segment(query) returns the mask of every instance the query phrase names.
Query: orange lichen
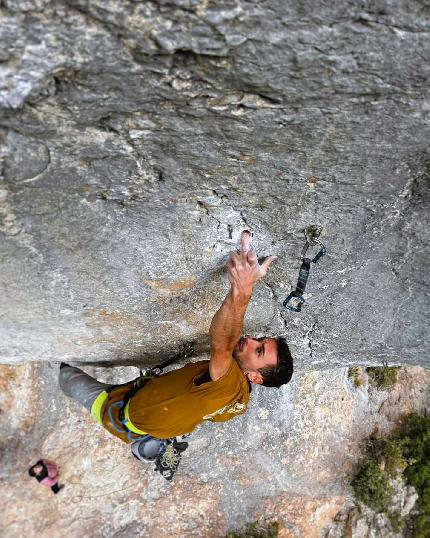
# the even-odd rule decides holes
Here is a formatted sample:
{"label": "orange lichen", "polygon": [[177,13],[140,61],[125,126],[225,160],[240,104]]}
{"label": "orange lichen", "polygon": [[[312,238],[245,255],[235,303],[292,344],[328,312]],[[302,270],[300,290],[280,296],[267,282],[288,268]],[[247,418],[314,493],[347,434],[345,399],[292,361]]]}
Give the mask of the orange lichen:
{"label": "orange lichen", "polygon": [[142,281],[155,291],[159,291],[164,293],[169,292],[173,292],[173,293],[192,288],[197,282],[197,277],[186,277],[188,278],[179,279],[171,282],[166,279],[162,278],[158,279],[146,279]]}

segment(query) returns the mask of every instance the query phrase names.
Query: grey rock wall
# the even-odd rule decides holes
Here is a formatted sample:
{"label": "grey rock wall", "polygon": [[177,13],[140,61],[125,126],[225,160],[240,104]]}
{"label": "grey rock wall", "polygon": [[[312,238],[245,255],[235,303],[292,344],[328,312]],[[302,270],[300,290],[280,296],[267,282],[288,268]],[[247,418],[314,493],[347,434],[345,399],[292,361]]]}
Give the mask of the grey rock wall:
{"label": "grey rock wall", "polygon": [[[153,364],[191,340],[202,354],[206,351],[209,322],[228,289],[222,268],[242,229],[249,228],[255,233],[254,246],[260,256],[276,254],[280,257],[263,283],[258,285],[246,319],[246,332],[287,335],[299,367],[325,368],[348,364],[409,363],[428,365],[429,269],[428,247],[430,154],[429,139],[430,3],[425,0],[341,2],[263,1],[3,0],[0,4],[0,132],[2,162],[0,184],[0,362],[64,361]],[[305,225],[321,224],[329,254],[312,270],[303,314],[289,314],[281,304],[297,277]]]}
{"label": "grey rock wall", "polygon": [[[0,495],[3,504],[0,531],[1,538],[38,538],[42,537],[93,538],[165,538],[225,538],[228,530],[239,529],[261,517],[278,521],[280,525],[279,538],[335,538],[351,536],[363,536],[358,529],[373,529],[373,535],[394,536],[375,532],[387,520],[377,521],[370,512],[347,522],[343,516],[350,512],[352,497],[351,481],[362,455],[364,440],[371,434],[386,435],[398,426],[402,418],[413,410],[430,412],[429,390],[430,371],[415,366],[400,369],[396,386],[390,391],[379,392],[367,384],[366,375],[362,387],[356,387],[347,374],[347,368],[301,372],[282,390],[270,390],[258,386],[253,391],[248,413],[225,423],[204,424],[188,438],[190,444],[171,483],[153,471],[152,465],[144,465],[131,456],[129,447],[97,425],[85,410],[57,389],[58,368],[53,364],[28,362],[20,365],[0,365]],[[57,496],[28,476],[27,468],[41,457],[51,458],[59,464],[65,489]],[[133,367],[102,368],[86,366],[85,370],[106,382],[121,382],[133,378],[138,370]]]}

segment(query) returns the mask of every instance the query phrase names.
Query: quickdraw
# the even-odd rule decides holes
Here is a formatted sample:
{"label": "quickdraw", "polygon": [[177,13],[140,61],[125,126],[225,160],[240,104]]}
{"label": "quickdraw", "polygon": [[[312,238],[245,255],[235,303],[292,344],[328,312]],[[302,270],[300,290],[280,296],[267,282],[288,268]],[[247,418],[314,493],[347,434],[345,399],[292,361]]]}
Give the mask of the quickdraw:
{"label": "quickdraw", "polygon": [[195,354],[192,343],[186,343],[179,352],[170,358],[166,360],[160,364],[148,369],[144,370],[145,371],[140,370],[140,375],[136,381],[140,379],[145,379],[160,376],[163,372],[165,368],[184,358],[194,356]]}
{"label": "quickdraw", "polygon": [[[326,247],[319,238],[323,227],[312,225],[304,229],[304,233],[306,241],[301,253],[300,258],[302,262],[299,273],[296,289],[291,292],[284,301],[283,304],[289,311],[300,312],[301,308],[305,301],[304,297],[304,293],[309,275],[311,263],[317,263],[320,258],[326,253]],[[320,247],[316,255],[312,258],[306,256],[309,247],[319,245]]]}

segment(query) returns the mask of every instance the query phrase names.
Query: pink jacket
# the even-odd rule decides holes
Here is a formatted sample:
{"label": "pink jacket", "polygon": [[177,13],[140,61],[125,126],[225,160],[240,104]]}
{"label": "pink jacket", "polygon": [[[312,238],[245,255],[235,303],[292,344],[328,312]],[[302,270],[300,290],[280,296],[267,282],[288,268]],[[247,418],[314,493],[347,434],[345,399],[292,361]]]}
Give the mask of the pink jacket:
{"label": "pink jacket", "polygon": [[47,477],[40,482],[40,483],[49,487],[53,486],[54,485],[58,482],[59,476],[59,472],[58,467],[55,462],[45,459],[42,460],[42,461],[46,467],[48,472],[48,477]]}

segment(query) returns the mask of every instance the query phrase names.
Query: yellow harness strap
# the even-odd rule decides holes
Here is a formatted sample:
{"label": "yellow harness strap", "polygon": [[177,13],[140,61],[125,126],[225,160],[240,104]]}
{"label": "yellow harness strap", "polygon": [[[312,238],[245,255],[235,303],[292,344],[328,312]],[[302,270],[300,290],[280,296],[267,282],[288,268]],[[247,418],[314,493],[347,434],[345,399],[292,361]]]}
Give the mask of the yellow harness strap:
{"label": "yellow harness strap", "polygon": [[[102,391],[97,397],[93,403],[91,409],[91,414],[96,421],[102,425],[102,413],[104,405],[108,398],[108,391]],[[129,401],[124,408],[124,420],[122,420],[122,423],[130,432],[141,435],[147,435],[147,433],[139,429],[133,425],[130,419],[129,414]]]}
{"label": "yellow harness strap", "polygon": [[108,397],[108,395],[107,391],[102,391],[97,397],[93,403],[91,409],[91,414],[95,420],[101,424],[102,424],[102,409]]}
{"label": "yellow harness strap", "polygon": [[130,432],[135,433],[141,435],[147,435],[147,432],[143,432],[145,431],[139,429],[135,426],[133,424],[130,419],[129,414],[129,402],[128,401],[124,409],[124,418],[122,422],[122,423]]}

